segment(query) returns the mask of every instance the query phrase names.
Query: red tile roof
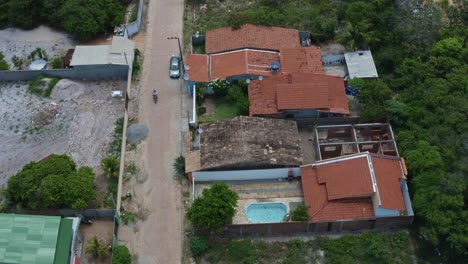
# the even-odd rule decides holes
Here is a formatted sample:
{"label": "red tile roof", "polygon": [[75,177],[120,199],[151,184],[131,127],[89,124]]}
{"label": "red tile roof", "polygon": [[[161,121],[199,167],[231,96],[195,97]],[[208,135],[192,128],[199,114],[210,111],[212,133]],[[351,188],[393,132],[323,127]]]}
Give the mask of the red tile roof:
{"label": "red tile roof", "polygon": [[205,48],[207,54],[234,50],[246,48],[250,48],[270,50],[274,50],[278,51],[285,48],[295,48],[300,47],[299,30],[294,29],[260,26],[247,24],[238,29],[235,30],[230,27],[220,28],[206,32],[206,41]]}
{"label": "red tile roof", "polygon": [[[345,220],[356,219],[369,219],[375,217],[374,208],[372,197],[380,197],[380,204],[380,208],[392,209],[402,211],[406,210],[401,189],[399,180],[403,178],[403,171],[401,167],[399,158],[395,157],[378,155],[366,153],[361,153],[322,161],[315,163],[314,166],[309,165],[301,167],[302,184],[305,204],[309,206],[308,213],[312,222]],[[374,172],[372,175],[370,167],[373,167]],[[373,182],[375,182],[375,192],[373,186]],[[375,205],[376,209],[379,205]]]}
{"label": "red tile roof", "polygon": [[321,52],[320,47],[316,46],[312,46],[310,47],[306,47],[290,49],[280,49],[281,59],[281,71],[284,73],[315,73],[319,74],[323,73],[323,69],[321,57]]}
{"label": "red tile roof", "polygon": [[381,203],[382,208],[394,209],[402,211],[406,209],[400,184],[400,179],[405,179],[404,172],[402,166],[401,161],[398,157],[388,156],[382,156],[372,155],[372,162],[376,177],[376,180],[379,187],[379,192]]}
{"label": "red tile roof", "polygon": [[275,61],[279,61],[279,53],[266,51],[246,50],[242,50],[238,51],[210,55],[210,73],[209,80],[222,79],[233,76],[250,74],[255,75],[270,76],[273,74],[270,70],[271,63]]}
{"label": "red tile roof", "polygon": [[186,72],[188,74],[191,81],[200,82],[208,82],[208,70],[209,64],[208,66],[209,60],[208,55],[194,54],[187,54],[185,58],[185,65],[190,67],[189,68]]}
{"label": "red tile roof", "polygon": [[258,80],[252,81],[249,85],[250,116],[259,115],[274,114],[283,110],[302,109],[315,109],[325,112],[349,114],[349,110],[347,98],[345,93],[344,82],[341,78],[319,74],[294,73],[285,75],[277,75],[260,81]]}

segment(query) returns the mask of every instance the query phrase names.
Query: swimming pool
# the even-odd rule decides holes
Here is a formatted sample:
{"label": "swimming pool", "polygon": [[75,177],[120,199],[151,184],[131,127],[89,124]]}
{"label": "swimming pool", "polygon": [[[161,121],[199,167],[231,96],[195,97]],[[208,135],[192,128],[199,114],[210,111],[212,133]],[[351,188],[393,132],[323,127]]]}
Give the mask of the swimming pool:
{"label": "swimming pool", "polygon": [[278,203],[255,203],[251,204],[246,208],[246,212],[247,218],[250,222],[255,223],[265,223],[278,222],[282,222],[287,214],[287,206],[282,203],[276,202]]}

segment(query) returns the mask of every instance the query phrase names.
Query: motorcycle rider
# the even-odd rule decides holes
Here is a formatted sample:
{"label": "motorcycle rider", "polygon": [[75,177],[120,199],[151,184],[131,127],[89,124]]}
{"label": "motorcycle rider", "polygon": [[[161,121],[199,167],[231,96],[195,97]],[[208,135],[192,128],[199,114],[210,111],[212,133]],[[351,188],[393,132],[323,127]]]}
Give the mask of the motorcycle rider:
{"label": "motorcycle rider", "polygon": [[156,90],[154,89],[152,93],[153,98],[156,99],[158,98],[158,94]]}

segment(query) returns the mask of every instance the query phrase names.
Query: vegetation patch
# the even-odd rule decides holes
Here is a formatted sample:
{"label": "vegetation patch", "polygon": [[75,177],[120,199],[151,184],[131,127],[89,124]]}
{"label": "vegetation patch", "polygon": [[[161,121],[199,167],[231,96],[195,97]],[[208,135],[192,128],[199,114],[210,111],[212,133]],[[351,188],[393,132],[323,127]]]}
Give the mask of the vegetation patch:
{"label": "vegetation patch", "polygon": [[5,58],[3,53],[1,51],[0,54],[0,70],[9,70],[10,68],[9,64],[5,61]]}
{"label": "vegetation patch", "polygon": [[112,141],[110,146],[109,153],[111,155],[118,157],[120,157],[121,150],[122,144],[123,130],[124,120],[123,118],[119,118],[116,122],[114,130],[114,133]]}
{"label": "vegetation patch", "polygon": [[[410,250],[408,232],[398,232],[394,233],[365,233],[358,235],[345,235],[335,239],[320,237],[314,240],[306,241],[296,239],[285,242],[267,242],[251,240],[233,240],[231,241],[209,240],[207,249],[204,243],[200,243],[200,250],[196,252],[193,256],[198,259],[203,259],[209,263],[285,263],[289,264],[314,263],[396,263],[407,264],[413,263],[412,255],[415,253]],[[203,242],[200,238],[196,237],[196,243]]]}
{"label": "vegetation patch", "polygon": [[45,97],[50,97],[51,94],[53,89],[60,79],[56,77],[50,77],[45,75],[41,75],[28,82],[30,83],[29,84],[28,91],[29,92],[38,96]]}
{"label": "vegetation patch", "polygon": [[142,60],[142,56],[140,50],[138,49],[134,49],[134,57],[132,69],[132,76],[134,79],[139,76],[139,75],[141,71]]}
{"label": "vegetation patch", "polygon": [[113,248],[112,259],[112,263],[115,264],[131,264],[132,262],[132,257],[130,252],[128,248],[124,245],[119,245]]}

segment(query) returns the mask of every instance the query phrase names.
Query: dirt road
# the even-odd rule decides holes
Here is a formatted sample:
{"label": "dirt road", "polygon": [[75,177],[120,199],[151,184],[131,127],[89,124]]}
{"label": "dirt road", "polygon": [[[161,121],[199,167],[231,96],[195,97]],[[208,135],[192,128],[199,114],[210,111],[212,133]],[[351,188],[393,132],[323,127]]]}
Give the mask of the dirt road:
{"label": "dirt road", "polygon": [[[148,23],[146,29],[145,45],[141,95],[139,103],[139,123],[146,125],[149,130],[148,137],[142,144],[140,151],[140,162],[143,172],[148,178],[133,186],[132,191],[140,206],[146,213],[146,218],[138,221],[135,228],[122,226],[119,231],[119,239],[129,246],[137,258],[137,263],[152,264],[175,264],[181,262],[182,248],[182,226],[183,208],[181,200],[181,195],[173,176],[174,174],[172,165],[176,157],[180,154],[181,128],[181,80],[170,80],[168,71],[170,55],[174,54],[179,55],[177,40],[168,40],[167,37],[175,36],[182,37],[183,8],[183,0],[150,0],[148,15]],[[151,92],[153,88],[158,89],[159,99],[156,105],[152,101]]]}

